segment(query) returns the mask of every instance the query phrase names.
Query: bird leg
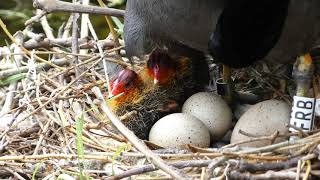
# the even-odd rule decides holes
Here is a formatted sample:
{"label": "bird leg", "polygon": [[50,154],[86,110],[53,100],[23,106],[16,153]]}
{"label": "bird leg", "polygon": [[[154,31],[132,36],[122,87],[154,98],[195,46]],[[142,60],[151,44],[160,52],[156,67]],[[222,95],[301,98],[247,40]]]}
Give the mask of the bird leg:
{"label": "bird leg", "polygon": [[223,72],[222,77],[223,83],[230,83],[231,81],[231,70],[229,66],[225,65],[223,65]]}
{"label": "bird leg", "polygon": [[306,54],[306,55],[298,57],[293,69],[293,77],[295,78],[297,85],[297,89],[296,96],[307,97],[308,97],[308,95],[310,87],[312,80],[313,73],[314,71],[314,67],[311,56],[310,54]]}
{"label": "bird leg", "polygon": [[222,78],[217,80],[217,88],[218,94],[222,96],[227,102],[229,104],[231,104],[233,100],[233,89],[231,77],[231,70],[229,66],[223,65],[223,67]]}

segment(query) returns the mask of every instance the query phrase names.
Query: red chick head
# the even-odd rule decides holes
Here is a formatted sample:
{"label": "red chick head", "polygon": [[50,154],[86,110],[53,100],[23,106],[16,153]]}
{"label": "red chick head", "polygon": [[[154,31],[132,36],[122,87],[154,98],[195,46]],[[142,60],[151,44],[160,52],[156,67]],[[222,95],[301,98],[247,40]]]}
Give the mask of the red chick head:
{"label": "red chick head", "polygon": [[137,73],[132,70],[128,69],[123,69],[125,70],[120,71],[116,78],[111,83],[111,96],[115,96],[121,94],[121,93],[125,93],[130,90],[135,83],[137,81],[138,77]]}
{"label": "red chick head", "polygon": [[176,65],[172,58],[169,56],[167,51],[165,50],[159,49],[157,48],[151,53],[147,62],[147,71],[149,75],[152,79],[153,77],[154,84],[158,84],[161,85],[165,84],[172,79],[175,74]]}

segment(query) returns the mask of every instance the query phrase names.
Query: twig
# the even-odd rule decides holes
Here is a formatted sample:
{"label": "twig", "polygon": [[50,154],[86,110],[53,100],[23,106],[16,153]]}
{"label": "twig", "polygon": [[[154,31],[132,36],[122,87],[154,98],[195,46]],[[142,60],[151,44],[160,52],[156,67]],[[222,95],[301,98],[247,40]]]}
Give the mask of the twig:
{"label": "twig", "polygon": [[[6,26],[3,22],[1,18],[0,19],[0,25],[3,30],[10,39],[10,40],[21,48],[24,52],[30,56],[31,56],[31,52],[30,52],[21,45],[18,44],[15,39],[12,35],[8,30],[6,27]],[[64,70],[65,69],[61,67],[54,64],[53,63],[46,60],[38,56],[34,55],[35,58],[41,62],[45,63],[60,70]]]}
{"label": "twig", "polygon": [[[26,66],[15,69],[10,69],[2,71],[0,71],[0,79],[1,79],[14,75],[22,73],[24,73],[28,72],[29,68]],[[64,59],[58,59],[50,62],[53,64],[58,65],[60,66],[69,64],[68,60]],[[45,69],[51,66],[46,63],[40,63],[36,65],[36,69],[38,70]]]}
{"label": "twig", "polygon": [[222,157],[220,157],[213,160],[213,162],[211,162],[208,166],[205,176],[205,180],[209,180],[211,179],[213,174],[213,170],[220,165],[228,160],[228,158],[224,156]]}
{"label": "twig", "polygon": [[[50,103],[55,100],[56,100],[56,98],[63,94],[66,90],[70,88],[75,82],[82,77],[93,67],[101,61],[101,59],[97,61],[90,67],[90,68],[85,71],[75,79],[73,80],[65,87],[49,100],[30,113],[26,115],[22,118],[18,121],[20,122],[15,122],[15,124],[13,126],[28,118],[36,113]],[[12,126],[8,128],[0,135],[0,139],[1,138],[9,131]]]}
{"label": "twig", "polygon": [[[73,16],[72,27],[72,42],[71,47],[73,55],[74,54],[78,54],[79,52],[78,31],[78,20],[80,16],[79,13],[73,13],[72,16]],[[75,74],[77,78],[81,73],[81,71],[82,71],[80,67],[76,67],[75,70]],[[74,64],[79,64],[79,60],[78,56],[73,56],[72,59]],[[76,84],[79,84],[79,81],[77,81]]]}
{"label": "twig", "polygon": [[[158,170],[158,168],[151,164],[143,166],[140,167],[134,168],[133,168],[124,172],[113,176],[108,178],[107,180],[115,180],[124,178],[140,174]],[[182,161],[171,163],[169,163],[169,165],[180,169],[188,167],[205,167],[209,165],[212,161],[213,160],[190,160],[188,161]]]}
{"label": "twig", "polygon": [[307,165],[307,169],[305,174],[303,178],[303,180],[307,180],[310,174],[311,170],[311,164],[310,160],[308,160],[306,161]]}
{"label": "twig", "polygon": [[[251,179],[258,180],[275,179],[293,180],[296,178],[296,174],[297,173],[288,171],[284,172],[281,172],[269,171],[263,174],[257,174],[245,173],[241,173],[235,170],[234,170],[229,173],[229,178],[232,179]],[[300,178],[304,177],[302,176],[304,175],[300,175]]]}
{"label": "twig", "polygon": [[71,3],[58,0],[34,0],[34,7],[40,9],[41,9],[47,12],[66,12],[77,13],[96,14],[107,15],[119,17],[123,17],[124,15],[124,10],[117,9],[104,7],[106,8],[93,6],[76,4]]}
{"label": "twig", "polygon": [[298,131],[299,135],[303,137],[307,137],[308,135],[303,129],[298,127],[291,124],[287,124],[285,125],[289,128],[292,128],[297,131]]}
{"label": "twig", "polygon": [[[120,45],[117,33],[116,32],[114,29],[114,27],[112,23],[112,20],[110,16],[105,16],[105,18],[107,22],[109,29],[112,35],[115,46],[116,47],[120,46]],[[103,2],[102,0],[98,0],[98,2],[100,6],[105,8],[106,6]]]}
{"label": "twig", "polygon": [[[43,155],[29,155],[11,156],[2,156],[0,157],[0,161],[21,161],[34,160],[38,160],[57,159],[74,159],[74,160],[78,158],[78,155],[76,154],[45,154]],[[108,162],[112,162],[112,159],[109,157],[98,155],[84,155],[84,159],[91,160],[99,160]]]}
{"label": "twig", "polygon": [[27,180],[24,178],[18,173],[7,167],[4,167],[4,169],[14,175],[17,179],[22,180]]}
{"label": "twig", "polygon": [[299,180],[300,179],[301,169],[301,160],[299,160],[297,164],[297,169],[296,176],[295,180]]}
{"label": "twig", "polygon": [[[10,111],[13,106],[14,98],[17,87],[18,82],[14,81],[15,82],[11,82],[8,88],[8,92],[6,96],[5,102],[3,105],[1,110],[0,111],[0,117],[7,113],[9,111]],[[19,45],[23,44],[23,37],[22,33],[17,33],[15,37],[17,41],[15,42],[19,43],[14,47],[14,52],[17,53],[21,53],[21,48],[19,48]],[[17,56],[13,56],[15,62],[14,65],[16,69],[19,69],[23,60],[24,59],[22,55],[15,55]]]}
{"label": "twig", "polygon": [[[247,143],[255,142],[257,141],[268,140],[272,142],[274,142],[277,137],[278,137],[279,133],[277,130],[276,132],[272,134],[269,136],[262,136],[253,138],[246,140],[245,140],[238,142],[226,145],[221,148],[229,148],[239,145]],[[244,135],[244,132],[240,130],[242,135],[243,133]],[[246,132],[245,135],[248,135]]]}
{"label": "twig", "polygon": [[299,160],[302,158],[300,157],[295,157],[297,158],[290,159],[286,161],[271,163],[264,163],[266,162],[260,163],[250,163],[241,161],[239,165],[240,166],[239,169],[240,172],[244,172],[246,171],[254,173],[255,172],[261,171],[276,170],[287,169],[289,168],[297,165]]}

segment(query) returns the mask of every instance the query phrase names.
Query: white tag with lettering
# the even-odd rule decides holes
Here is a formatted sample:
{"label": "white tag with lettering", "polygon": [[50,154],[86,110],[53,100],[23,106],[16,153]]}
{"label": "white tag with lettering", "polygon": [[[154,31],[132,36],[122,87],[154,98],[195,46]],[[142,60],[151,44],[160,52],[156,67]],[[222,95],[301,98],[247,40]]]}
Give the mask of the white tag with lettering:
{"label": "white tag with lettering", "polygon": [[[314,124],[315,104],[316,104],[314,98],[310,98],[304,97],[294,96],[294,100],[292,108],[291,116],[290,120],[290,124],[297,127],[302,129],[305,131],[309,131],[313,129]],[[297,131],[293,128],[288,129],[292,132]]]}
{"label": "white tag with lettering", "polygon": [[320,114],[320,99],[316,99],[315,112],[315,116],[318,116],[319,118]]}

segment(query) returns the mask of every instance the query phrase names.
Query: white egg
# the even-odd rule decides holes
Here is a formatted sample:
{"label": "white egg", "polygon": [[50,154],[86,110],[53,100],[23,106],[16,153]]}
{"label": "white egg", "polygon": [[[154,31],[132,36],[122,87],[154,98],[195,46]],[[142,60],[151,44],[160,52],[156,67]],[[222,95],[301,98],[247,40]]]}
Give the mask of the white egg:
{"label": "white egg", "polygon": [[[282,101],[276,100],[268,100],[259,103],[251,107],[248,111],[243,114],[237,123],[233,131],[231,138],[231,143],[234,143],[242,141],[252,139],[251,138],[240,133],[239,134],[239,130],[241,130],[256,137],[259,136],[264,136],[273,134],[275,131],[279,131],[281,134],[288,132],[288,128],[286,126],[289,122],[291,109],[289,105]],[[256,142],[252,142],[240,145],[242,146],[255,147],[259,147],[269,145],[271,141],[260,141]],[[285,140],[286,139],[277,139],[276,143],[277,142]]]}
{"label": "white egg", "polygon": [[180,113],[175,113],[166,116],[157,121],[152,128],[149,135],[149,141],[163,147],[170,148],[177,148],[181,146],[181,145],[190,144],[200,147],[205,147],[203,148],[209,147],[210,143],[210,133],[206,127],[201,121],[194,117],[188,114]]}
{"label": "white egg", "polygon": [[196,117],[202,121],[206,125],[210,132],[212,140],[218,140],[224,136],[229,129],[231,125],[232,119],[232,114],[231,110],[225,101],[219,96],[212,93],[206,92],[201,92],[193,95],[187,99],[182,108],[182,112],[190,114]]}

